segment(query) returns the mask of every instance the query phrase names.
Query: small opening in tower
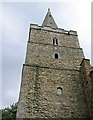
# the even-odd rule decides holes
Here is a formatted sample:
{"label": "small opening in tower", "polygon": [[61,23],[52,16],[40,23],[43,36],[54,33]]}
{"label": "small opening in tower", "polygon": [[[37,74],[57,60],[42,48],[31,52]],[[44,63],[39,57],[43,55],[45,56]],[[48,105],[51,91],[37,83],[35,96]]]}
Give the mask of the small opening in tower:
{"label": "small opening in tower", "polygon": [[48,16],[51,17],[51,15]]}
{"label": "small opening in tower", "polygon": [[74,114],[72,111],[71,114]]}
{"label": "small opening in tower", "polygon": [[86,84],[88,84],[88,81],[86,81]]}
{"label": "small opening in tower", "polygon": [[74,112],[71,112],[71,117],[74,117]]}
{"label": "small opening in tower", "polygon": [[62,95],[62,88],[60,87],[57,88],[57,93],[58,95]]}
{"label": "small opening in tower", "polygon": [[55,53],[55,58],[58,59],[58,55],[59,54]]}
{"label": "small opening in tower", "polygon": [[58,41],[56,37],[54,37],[53,40],[53,45],[58,45]]}

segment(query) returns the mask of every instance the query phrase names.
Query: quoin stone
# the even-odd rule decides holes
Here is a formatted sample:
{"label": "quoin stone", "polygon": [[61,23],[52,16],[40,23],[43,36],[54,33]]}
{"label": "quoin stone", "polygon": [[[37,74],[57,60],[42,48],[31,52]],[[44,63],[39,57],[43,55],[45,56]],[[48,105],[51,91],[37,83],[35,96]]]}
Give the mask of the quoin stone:
{"label": "quoin stone", "polygon": [[50,11],[50,9],[48,9],[48,11],[43,22],[41,26],[40,26],[36,24],[31,24],[30,27],[29,34],[29,38],[27,44],[27,49],[25,63],[23,64],[22,75],[22,76],[19,99],[17,113],[17,118],[71,118],[80,118],[93,119],[93,92],[92,94],[93,87],[92,89],[93,83],[93,69],[91,69],[90,61],[84,57],[83,51],[79,44],[77,32],[72,30],[70,30],[70,31],[59,28],[58,27]]}

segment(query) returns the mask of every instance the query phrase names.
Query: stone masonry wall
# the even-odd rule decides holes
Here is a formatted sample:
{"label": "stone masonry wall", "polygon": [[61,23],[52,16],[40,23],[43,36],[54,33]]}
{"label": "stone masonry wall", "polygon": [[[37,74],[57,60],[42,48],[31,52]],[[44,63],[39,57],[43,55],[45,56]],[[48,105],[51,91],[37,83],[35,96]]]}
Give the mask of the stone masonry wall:
{"label": "stone masonry wall", "polygon": [[[25,75],[23,81],[21,82],[25,83],[22,85],[21,94],[20,102],[18,116],[24,118],[65,118],[70,118],[74,117],[75,118],[89,118],[89,112],[87,108],[87,102],[85,96],[85,94],[83,85],[83,81],[81,81],[80,72],[80,71],[61,70],[48,68],[43,68],[35,67],[24,65],[24,69]],[[62,93],[60,96],[58,93],[57,87],[62,87]],[[23,115],[23,111],[20,109],[23,108],[24,112],[24,114]],[[73,112],[73,116],[72,114]]]}
{"label": "stone masonry wall", "polygon": [[91,116],[92,120],[93,120],[93,69],[90,73],[91,79],[91,87],[92,85],[91,90],[91,97],[92,95],[91,100]]}
{"label": "stone masonry wall", "polygon": [[92,89],[93,85],[93,78],[90,73],[91,70],[90,61],[89,59],[83,59],[81,65],[81,75],[83,82],[85,90],[87,100],[88,106],[90,110],[90,115],[93,120],[93,87]]}
{"label": "stone masonry wall", "polygon": [[51,30],[51,32],[47,30],[47,31],[35,29],[31,28],[31,33],[30,34],[29,41],[31,41],[37,43],[49,44],[53,44],[53,39],[55,36],[58,40],[58,45],[61,46],[65,46],[69,47],[80,48],[77,35],[71,35],[59,33],[53,32]]}
{"label": "stone masonry wall", "polygon": [[[79,45],[77,35],[75,35],[63,34],[51,31],[40,30],[37,28],[35,29],[31,28],[29,39],[27,46],[27,50],[25,63],[23,67],[22,79],[20,95],[18,108],[17,117],[18,118],[73,118],[90,118],[89,113],[85,91],[83,83],[80,72],[80,64],[84,56],[83,52]],[[53,38],[56,37],[58,41],[58,45],[53,45]],[[54,54],[58,52],[58,59],[55,59]],[[59,94],[58,90],[60,90],[62,94]]]}
{"label": "stone masonry wall", "polygon": [[[26,59],[25,63],[28,64],[34,64],[42,66],[46,66],[67,68],[75,69],[79,69],[80,65],[81,62],[84,57],[83,51],[82,50],[79,45],[77,36],[65,34],[61,34],[47,31],[35,29],[31,29],[31,33],[29,39],[27,49]],[[58,41],[58,45],[53,45],[53,38],[56,37]],[[58,58],[60,59],[56,60],[55,61],[54,55],[56,53],[58,53]]]}
{"label": "stone masonry wall", "polygon": [[[80,65],[81,62],[84,57],[82,53],[82,50],[80,49],[76,49],[64,47],[62,47],[50,45],[37,44],[29,42],[28,45],[26,60],[26,62],[24,63],[29,64],[34,64],[44,66],[58,67],[67,68],[75,69],[79,69]],[[55,59],[54,56],[55,53],[58,53],[58,58],[60,59]]]}

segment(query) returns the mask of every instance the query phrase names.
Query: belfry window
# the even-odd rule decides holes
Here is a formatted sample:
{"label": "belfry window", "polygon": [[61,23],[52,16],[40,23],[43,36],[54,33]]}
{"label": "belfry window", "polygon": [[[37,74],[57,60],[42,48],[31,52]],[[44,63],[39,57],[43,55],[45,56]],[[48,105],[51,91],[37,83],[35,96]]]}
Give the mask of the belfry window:
{"label": "belfry window", "polygon": [[57,89],[57,93],[58,95],[62,95],[63,92],[61,87],[58,87]]}
{"label": "belfry window", "polygon": [[58,58],[58,54],[56,52],[55,55],[54,55],[57,60]]}
{"label": "belfry window", "polygon": [[53,45],[58,45],[58,41],[56,37],[54,38],[53,39]]}

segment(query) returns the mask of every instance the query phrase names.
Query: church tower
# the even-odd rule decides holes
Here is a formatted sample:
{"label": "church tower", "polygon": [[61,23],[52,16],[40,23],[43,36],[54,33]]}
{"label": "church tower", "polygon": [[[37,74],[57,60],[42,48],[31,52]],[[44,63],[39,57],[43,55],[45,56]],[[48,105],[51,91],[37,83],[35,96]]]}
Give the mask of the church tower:
{"label": "church tower", "polygon": [[27,43],[27,50],[26,55],[25,64],[23,64],[21,86],[19,100],[17,114],[17,118],[90,118],[88,106],[82,79],[81,76],[80,64],[84,56],[82,48],[80,48],[78,38],[77,32],[71,30],[69,31],[59,28],[54,20],[52,15],[50,11],[50,9],[48,9],[48,11],[42,24],[42,26],[38,26],[37,24],[31,24],[30,27],[29,35],[29,39]]}

